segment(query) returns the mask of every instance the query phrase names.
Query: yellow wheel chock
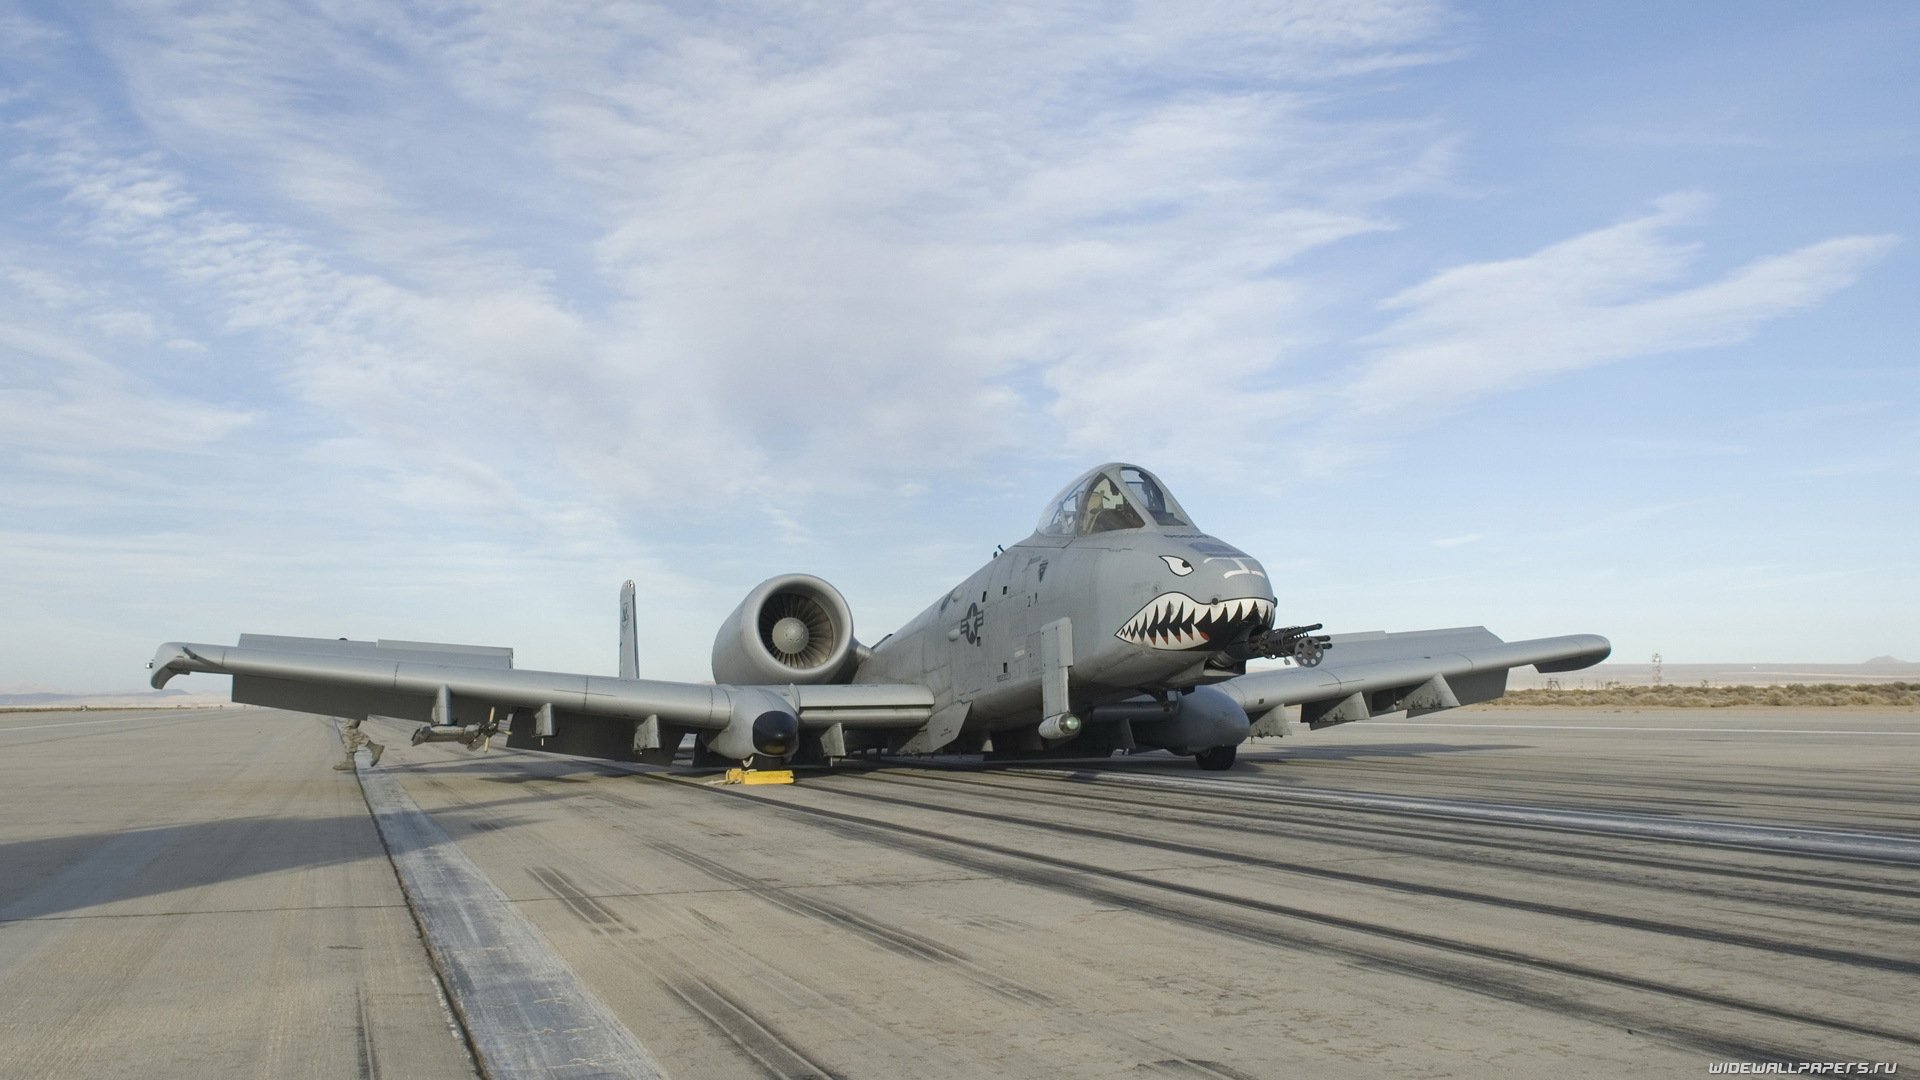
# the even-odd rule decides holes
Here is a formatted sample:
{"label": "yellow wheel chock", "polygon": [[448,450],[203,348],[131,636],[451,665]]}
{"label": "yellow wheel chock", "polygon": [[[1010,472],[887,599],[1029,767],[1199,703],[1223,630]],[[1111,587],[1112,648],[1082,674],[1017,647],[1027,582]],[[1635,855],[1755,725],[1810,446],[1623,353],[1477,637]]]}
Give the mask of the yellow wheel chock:
{"label": "yellow wheel chock", "polygon": [[706,781],[710,785],[747,785],[790,784],[794,783],[794,773],[790,770],[756,770],[735,767],[728,769],[722,779]]}

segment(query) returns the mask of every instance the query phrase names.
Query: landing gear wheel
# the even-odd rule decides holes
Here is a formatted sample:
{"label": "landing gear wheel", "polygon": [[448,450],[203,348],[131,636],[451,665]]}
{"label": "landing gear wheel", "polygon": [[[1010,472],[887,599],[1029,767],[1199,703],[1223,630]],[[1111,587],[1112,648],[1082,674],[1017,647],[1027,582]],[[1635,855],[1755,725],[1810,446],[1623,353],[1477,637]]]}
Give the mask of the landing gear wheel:
{"label": "landing gear wheel", "polygon": [[1195,754],[1197,764],[1200,769],[1208,771],[1221,771],[1229,769],[1235,762],[1237,747],[1230,745],[1212,748]]}

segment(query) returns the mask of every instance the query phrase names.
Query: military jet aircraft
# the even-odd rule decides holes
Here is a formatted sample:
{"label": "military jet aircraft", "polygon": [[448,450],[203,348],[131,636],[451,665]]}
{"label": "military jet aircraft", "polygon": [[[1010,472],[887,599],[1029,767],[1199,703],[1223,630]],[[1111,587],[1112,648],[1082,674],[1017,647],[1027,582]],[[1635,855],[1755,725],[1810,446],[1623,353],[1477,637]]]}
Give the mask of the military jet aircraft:
{"label": "military jet aircraft", "polygon": [[[1280,598],[1255,558],[1201,531],[1158,478],[1136,465],[1111,463],[1089,470],[1049,502],[1034,534],[1004,550],[899,630],[868,646],[856,641],[848,603],[827,581],[800,573],[775,577],[754,588],[723,623],[713,644],[711,685],[640,679],[632,581],[621,590],[620,674],[610,677],[513,669],[511,649],[388,640],[370,642],[245,634],[234,647],[167,642],[150,664],[156,689],[185,671],[229,674],[234,702],[355,718],[383,716],[423,722],[414,739],[458,739],[476,750],[504,731],[508,747],[670,765],[690,734],[694,766],[828,764],[853,754],[986,753],[995,757],[1104,755],[1159,750],[1194,756],[1201,769],[1227,769],[1249,734],[1284,733],[1288,706],[1312,729],[1400,711],[1420,714],[1499,697],[1514,666],[1555,673],[1593,665],[1610,655],[1606,638],[1582,634],[1506,643],[1483,628],[1320,635],[1321,625],[1274,625]],[[1250,659],[1280,659],[1280,667],[1248,672]]]}

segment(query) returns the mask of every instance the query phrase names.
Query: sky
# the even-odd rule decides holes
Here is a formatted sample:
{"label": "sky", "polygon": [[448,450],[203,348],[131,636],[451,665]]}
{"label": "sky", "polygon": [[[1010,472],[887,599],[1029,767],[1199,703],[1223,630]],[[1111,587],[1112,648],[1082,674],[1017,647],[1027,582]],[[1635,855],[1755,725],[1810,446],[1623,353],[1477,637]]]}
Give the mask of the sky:
{"label": "sky", "polygon": [[160,641],[230,642],[242,632],[512,645],[521,668],[612,673],[619,582],[638,581],[643,675],[704,680],[714,630],[754,583],[783,572],[817,573],[847,595],[862,640],[884,636],[1033,525],[1052,493],[1097,462],[1131,460],[1158,472],[1202,528],[1251,552],[1272,572],[1282,620],[1342,631],[1484,625],[1507,638],[1601,632],[1623,662],[1920,658],[1920,5],[1740,2],[891,3],[6,2],[0,6],[0,692],[135,687]]}

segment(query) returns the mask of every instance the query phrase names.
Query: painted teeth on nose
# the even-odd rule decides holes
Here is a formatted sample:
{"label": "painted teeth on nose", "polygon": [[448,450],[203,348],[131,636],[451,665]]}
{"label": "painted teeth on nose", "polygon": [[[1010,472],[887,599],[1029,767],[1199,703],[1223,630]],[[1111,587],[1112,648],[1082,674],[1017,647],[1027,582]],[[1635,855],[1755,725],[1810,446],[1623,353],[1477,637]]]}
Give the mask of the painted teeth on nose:
{"label": "painted teeth on nose", "polygon": [[1211,642],[1223,634],[1262,628],[1270,623],[1275,609],[1275,603],[1264,598],[1242,597],[1205,604],[1184,593],[1167,593],[1153,598],[1116,632],[1116,636],[1131,643],[1172,650],[1191,649]]}

